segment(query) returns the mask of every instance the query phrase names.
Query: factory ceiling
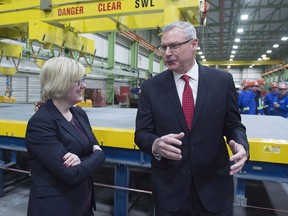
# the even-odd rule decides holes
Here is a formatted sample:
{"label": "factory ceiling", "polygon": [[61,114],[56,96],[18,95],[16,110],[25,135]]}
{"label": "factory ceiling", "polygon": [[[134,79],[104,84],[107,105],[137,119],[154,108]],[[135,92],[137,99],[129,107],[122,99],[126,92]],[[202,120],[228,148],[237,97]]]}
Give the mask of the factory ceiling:
{"label": "factory ceiling", "polygon": [[206,59],[207,64],[218,64],[226,65],[241,62],[244,64],[249,64],[254,63],[259,65],[270,59],[271,64],[287,61],[288,57],[288,0],[232,0],[208,0],[209,8],[206,20],[206,25],[196,27],[198,33],[198,37],[201,43],[198,58],[201,60]]}
{"label": "factory ceiling", "polygon": [[[0,38],[11,38],[41,43],[45,48],[55,46],[65,49],[75,50],[88,55],[94,55],[94,49],[91,41],[81,37],[80,33],[91,33],[123,31],[123,30],[132,32],[144,30],[155,31],[167,23],[177,20],[185,20],[194,24],[197,30],[200,43],[197,58],[208,65],[279,65],[288,61],[288,0],[181,0],[146,0],[100,1],[92,0],[78,1],[56,0],[50,1],[40,0],[0,0]],[[160,44],[152,44],[152,47],[144,41],[142,45],[156,52],[155,47]],[[139,38],[133,34],[131,38]],[[5,51],[10,54],[13,50]]]}

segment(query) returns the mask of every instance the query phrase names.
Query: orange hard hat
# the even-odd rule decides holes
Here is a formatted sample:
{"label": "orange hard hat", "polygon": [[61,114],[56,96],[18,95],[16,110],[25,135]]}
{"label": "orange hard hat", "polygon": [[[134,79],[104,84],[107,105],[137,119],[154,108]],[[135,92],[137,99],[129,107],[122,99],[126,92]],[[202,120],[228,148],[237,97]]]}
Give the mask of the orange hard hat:
{"label": "orange hard hat", "polygon": [[279,87],[277,83],[278,82],[271,82],[270,85],[271,88],[278,88]]}
{"label": "orange hard hat", "polygon": [[242,85],[243,89],[247,88],[248,86],[249,88],[248,82],[244,82]]}
{"label": "orange hard hat", "polygon": [[252,80],[248,82],[248,86],[252,87],[253,86],[259,86],[258,82],[253,80]]}
{"label": "orange hard hat", "polygon": [[278,87],[279,90],[286,90],[287,88],[287,87],[286,83],[280,83]]}
{"label": "orange hard hat", "polygon": [[265,85],[265,83],[264,79],[261,78],[257,80],[259,84],[264,85]]}

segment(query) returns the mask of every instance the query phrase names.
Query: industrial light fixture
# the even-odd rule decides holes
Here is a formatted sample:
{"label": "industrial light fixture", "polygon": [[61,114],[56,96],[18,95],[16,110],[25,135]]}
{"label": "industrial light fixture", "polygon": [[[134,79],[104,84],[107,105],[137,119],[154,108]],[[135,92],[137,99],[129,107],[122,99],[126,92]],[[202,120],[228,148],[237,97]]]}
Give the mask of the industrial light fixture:
{"label": "industrial light fixture", "polygon": [[232,57],[231,59],[230,57],[229,61],[233,61]]}
{"label": "industrial light fixture", "polygon": [[279,44],[275,44],[274,43],[273,48],[278,48],[279,46]]}
{"label": "industrial light fixture", "polygon": [[237,45],[233,45],[233,49],[238,49],[238,46]]}
{"label": "industrial light fixture", "polygon": [[232,54],[236,54],[236,51],[234,50],[231,51]]}
{"label": "industrial light fixture", "polygon": [[269,54],[270,53],[272,53],[272,50],[267,50],[266,52]]}
{"label": "industrial light fixture", "polygon": [[234,58],[234,55],[230,55],[230,58]]}
{"label": "industrial light fixture", "polygon": [[262,61],[262,58],[258,58],[258,61]]}
{"label": "industrial light fixture", "polygon": [[229,69],[232,67],[229,65],[226,67]]}
{"label": "industrial light fixture", "polygon": [[204,53],[201,51],[197,54],[202,55]]}
{"label": "industrial light fixture", "polygon": [[249,68],[253,68],[253,65],[250,65]]}
{"label": "industrial light fixture", "polygon": [[238,28],[237,31],[237,33],[243,33],[244,31],[244,29],[242,28]]}
{"label": "industrial light fixture", "polygon": [[235,41],[235,42],[239,43],[240,42],[240,38],[236,38]]}
{"label": "industrial light fixture", "polygon": [[241,14],[241,20],[248,20],[248,15],[247,14],[243,14],[242,16]]}
{"label": "industrial light fixture", "polygon": [[280,39],[283,41],[284,41],[288,40],[288,37],[286,36],[285,36]]}
{"label": "industrial light fixture", "polygon": [[201,59],[204,59],[206,57],[203,55],[202,54]]}

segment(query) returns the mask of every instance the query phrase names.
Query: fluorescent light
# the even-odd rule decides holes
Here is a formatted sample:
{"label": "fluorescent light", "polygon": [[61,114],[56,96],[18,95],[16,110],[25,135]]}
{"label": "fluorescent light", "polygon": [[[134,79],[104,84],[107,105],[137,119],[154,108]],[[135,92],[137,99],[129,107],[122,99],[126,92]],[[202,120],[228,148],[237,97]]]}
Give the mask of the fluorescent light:
{"label": "fluorescent light", "polygon": [[206,62],[206,59],[203,59],[204,62]]}
{"label": "fluorescent light", "polygon": [[237,45],[233,45],[233,49],[238,49],[238,46]]}
{"label": "fluorescent light", "polygon": [[226,67],[229,69],[232,67],[229,65]]}
{"label": "fluorescent light", "polygon": [[231,59],[230,57],[229,61],[233,61],[232,57]]}
{"label": "fluorescent light", "polygon": [[241,14],[241,20],[247,20],[248,19],[248,15],[247,14],[243,14],[242,16]]}
{"label": "fluorescent light", "polygon": [[201,55],[204,53],[200,51],[198,54]]}
{"label": "fluorescent light", "polygon": [[273,48],[278,48],[279,46],[279,44],[275,44],[274,43]]}
{"label": "fluorescent light", "polygon": [[236,51],[234,50],[231,51],[232,54],[236,54]]}
{"label": "fluorescent light", "polygon": [[243,28],[239,28],[238,30],[237,28],[237,33],[243,33],[244,31],[244,29]]}
{"label": "fluorescent light", "polygon": [[202,48],[198,47],[197,46],[197,50],[200,50]]}
{"label": "fluorescent light", "polygon": [[202,55],[201,58],[202,59],[204,59],[206,57]]}
{"label": "fluorescent light", "polygon": [[285,36],[280,39],[283,41],[284,41],[288,40],[288,37]]}
{"label": "fluorescent light", "polygon": [[272,50],[268,50],[265,52],[269,53],[272,53]]}
{"label": "fluorescent light", "polygon": [[261,57],[264,58],[266,57],[266,54],[262,54]]}
{"label": "fluorescent light", "polygon": [[234,58],[234,55],[230,55],[230,58]]}
{"label": "fluorescent light", "polygon": [[237,42],[240,42],[240,38],[236,38],[235,41],[235,42],[239,43]]}
{"label": "fluorescent light", "polygon": [[250,64],[249,68],[253,68],[252,64],[251,66]]}
{"label": "fluorescent light", "polygon": [[258,58],[258,61],[262,61],[262,58]]}

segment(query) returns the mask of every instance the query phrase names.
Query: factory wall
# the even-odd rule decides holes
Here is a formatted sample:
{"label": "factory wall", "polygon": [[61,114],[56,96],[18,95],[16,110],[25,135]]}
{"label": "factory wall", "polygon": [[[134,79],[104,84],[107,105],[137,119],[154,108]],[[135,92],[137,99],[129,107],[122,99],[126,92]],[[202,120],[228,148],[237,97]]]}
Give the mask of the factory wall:
{"label": "factory wall", "polygon": [[[122,73],[133,73],[129,69],[131,62],[131,53],[130,48],[132,41],[117,34],[115,48],[115,70],[119,70],[121,74],[113,75],[113,69],[110,74],[106,73],[107,70],[103,72],[96,68],[105,68],[105,60],[107,64],[108,54],[108,45],[107,34],[85,34],[85,36],[94,40],[95,40],[96,58],[93,65],[96,65],[86,79],[87,88],[94,88],[101,89],[102,96],[106,99],[107,93],[107,84],[106,80],[109,74],[110,75],[114,76],[114,88],[119,90],[120,86],[129,86],[129,82],[137,79],[137,73],[141,74],[138,76],[147,78],[146,73],[149,69],[149,51],[142,47],[139,49],[138,62],[138,67],[139,71],[134,72],[134,76],[128,77],[130,76],[121,75],[123,68],[127,70]],[[34,102],[41,99],[39,76],[40,68],[32,61],[26,60],[25,56],[21,61],[18,71],[15,75],[12,76],[12,94],[16,99],[17,102]],[[229,70],[226,68],[218,68],[230,72],[233,76],[236,87],[238,88],[243,79],[248,79],[250,80],[260,78],[263,71],[261,68],[230,68]],[[147,31],[142,31],[142,33],[139,32],[140,36],[146,40],[151,42],[155,47],[160,43],[156,36],[152,33]],[[153,62],[153,73],[154,75],[161,72],[160,67],[160,58],[156,55]],[[4,95],[6,87],[6,77],[0,73],[0,95]],[[20,44],[25,48],[26,43],[14,42]],[[34,50],[38,49],[37,45],[34,45]]]}

